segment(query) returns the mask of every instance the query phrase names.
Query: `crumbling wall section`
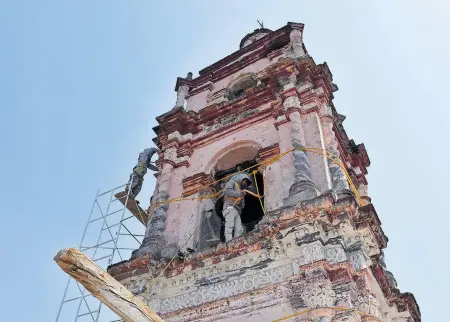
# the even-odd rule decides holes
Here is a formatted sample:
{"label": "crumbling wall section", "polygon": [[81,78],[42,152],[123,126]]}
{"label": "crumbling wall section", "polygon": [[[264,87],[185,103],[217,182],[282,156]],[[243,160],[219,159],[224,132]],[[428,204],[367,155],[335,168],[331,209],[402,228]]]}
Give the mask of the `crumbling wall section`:
{"label": "crumbling wall section", "polygon": [[239,316],[248,321],[273,320],[305,309],[342,307],[350,310],[313,311],[309,314],[323,314],[315,317],[329,317],[331,321],[379,321],[389,321],[405,317],[417,321],[412,308],[398,306],[399,301],[388,297],[378,284],[378,279],[371,270],[387,240],[375,225],[365,224],[375,220],[373,212],[369,208],[358,209],[353,199],[334,201],[331,195],[320,197],[299,207],[281,209],[269,214],[269,224],[262,225],[258,230],[207,251],[188,255],[184,261],[176,259],[165,273],[150,290],[146,289],[154,273],[142,274],[126,277],[125,272],[113,267],[110,272],[135,294],[141,297],[167,321],[206,321],[221,320],[232,321]]}

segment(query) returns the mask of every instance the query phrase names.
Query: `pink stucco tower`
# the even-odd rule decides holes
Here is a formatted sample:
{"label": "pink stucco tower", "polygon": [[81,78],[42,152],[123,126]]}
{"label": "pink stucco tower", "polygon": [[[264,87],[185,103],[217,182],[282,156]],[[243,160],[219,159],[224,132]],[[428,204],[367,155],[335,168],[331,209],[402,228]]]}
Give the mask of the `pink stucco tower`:
{"label": "pink stucco tower", "polygon": [[[393,275],[386,268],[382,254],[388,240],[367,191],[366,170],[370,163],[365,147],[350,140],[343,127],[344,116],[338,113],[333,103],[333,93],[338,90],[326,63],[317,64],[309,55],[302,40],[303,24],[289,23],[278,30],[258,29],[243,38],[237,51],[200,71],[195,78],[190,72],[186,78],[178,78],[175,87],[177,94],[175,106],[157,119],[155,144],[160,148],[156,189],[153,195],[145,237],[141,247],[135,251],[131,259],[111,266],[108,272],[146,302],[167,321],[271,321],[284,318],[289,321],[352,321],[421,322],[420,311],[412,293],[400,293]],[[248,194],[242,217],[246,230],[244,235],[225,243],[223,237],[223,220],[220,193],[224,180],[231,174],[248,168],[262,200]],[[330,160],[329,155],[337,156],[342,164]]]}

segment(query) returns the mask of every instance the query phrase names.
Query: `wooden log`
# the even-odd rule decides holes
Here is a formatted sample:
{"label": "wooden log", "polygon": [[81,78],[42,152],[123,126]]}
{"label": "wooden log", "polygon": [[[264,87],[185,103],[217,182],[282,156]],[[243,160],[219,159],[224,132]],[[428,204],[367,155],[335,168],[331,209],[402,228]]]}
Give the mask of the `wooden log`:
{"label": "wooden log", "polygon": [[119,282],[101,268],[80,251],[74,248],[60,250],[54,259],[64,272],[68,274],[81,284],[95,297],[106,305],[126,322],[164,322],[158,315],[149,308],[146,304],[136,297]]}

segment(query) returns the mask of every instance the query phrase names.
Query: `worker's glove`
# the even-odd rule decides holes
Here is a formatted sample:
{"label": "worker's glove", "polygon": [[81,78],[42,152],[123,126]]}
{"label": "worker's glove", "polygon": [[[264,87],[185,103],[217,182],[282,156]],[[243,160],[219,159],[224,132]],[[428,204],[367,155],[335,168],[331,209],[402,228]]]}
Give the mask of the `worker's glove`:
{"label": "worker's glove", "polygon": [[245,191],[241,191],[240,193],[240,197],[243,198],[246,194],[246,192]]}

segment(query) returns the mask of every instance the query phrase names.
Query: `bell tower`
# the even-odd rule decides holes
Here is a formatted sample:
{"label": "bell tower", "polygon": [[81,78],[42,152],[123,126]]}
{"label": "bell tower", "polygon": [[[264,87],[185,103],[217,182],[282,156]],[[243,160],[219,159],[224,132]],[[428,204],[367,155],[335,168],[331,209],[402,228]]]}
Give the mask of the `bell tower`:
{"label": "bell tower", "polygon": [[[344,116],[338,113],[333,103],[333,96],[338,88],[326,63],[317,64],[309,54],[303,42],[303,24],[290,23],[274,31],[262,27],[246,35],[241,41],[237,51],[198,72],[198,77],[189,72],[186,77],[177,79],[175,89],[177,96],[175,106],[157,119],[154,142],[159,149],[157,183],[148,212],[149,218],[143,243],[130,260],[110,266],[108,272],[147,303],[167,321],[381,321],[392,322],[421,321],[419,308],[412,293],[400,293],[392,273],[386,269],[382,253],[388,241],[367,191],[368,184],[365,176],[370,162],[364,145],[350,140],[343,126]],[[252,194],[247,194],[241,218],[245,231],[244,235],[225,242],[223,234],[223,198],[221,192],[226,182],[236,173],[247,173],[252,180]]]}

